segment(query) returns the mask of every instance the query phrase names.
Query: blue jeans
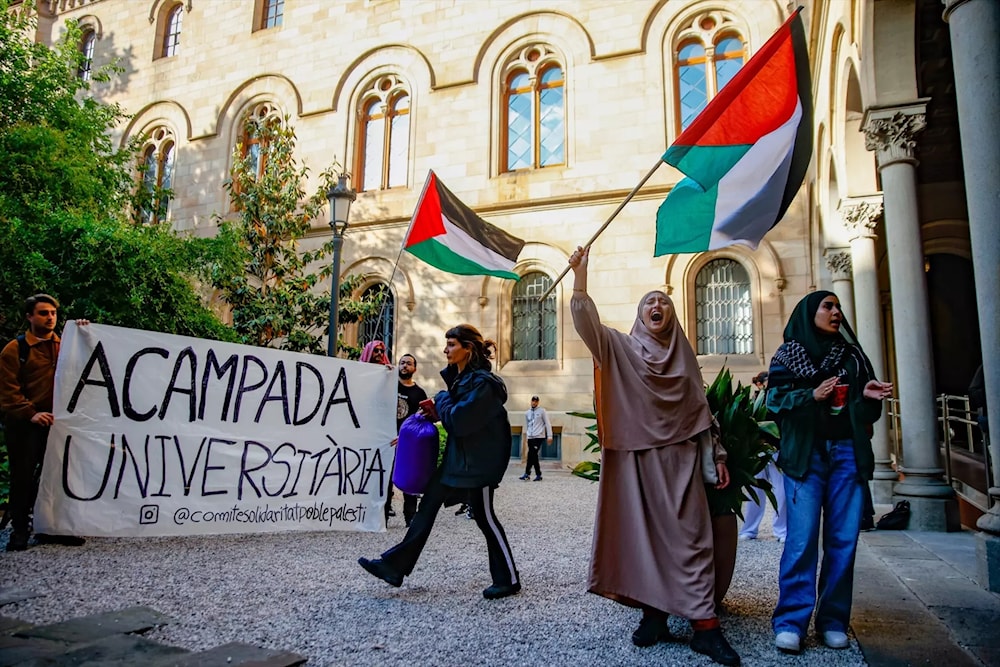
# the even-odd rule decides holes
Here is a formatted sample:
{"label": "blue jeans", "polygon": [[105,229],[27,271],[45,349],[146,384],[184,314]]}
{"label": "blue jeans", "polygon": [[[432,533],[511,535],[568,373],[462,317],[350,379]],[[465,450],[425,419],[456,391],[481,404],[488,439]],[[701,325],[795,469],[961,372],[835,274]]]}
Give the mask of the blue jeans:
{"label": "blue jeans", "polygon": [[[807,474],[803,480],[785,479],[785,507],[787,514],[787,535],[780,563],[779,598],[772,620],[774,633],[791,632],[801,636],[806,634],[814,606],[816,610],[815,628],[817,632],[834,631],[846,632],[850,618],[855,558],[863,508],[862,481],[859,477],[851,439],[823,442],[824,453],[814,449]],[[819,578],[817,607],[817,576],[821,515],[823,534],[823,558]]]}

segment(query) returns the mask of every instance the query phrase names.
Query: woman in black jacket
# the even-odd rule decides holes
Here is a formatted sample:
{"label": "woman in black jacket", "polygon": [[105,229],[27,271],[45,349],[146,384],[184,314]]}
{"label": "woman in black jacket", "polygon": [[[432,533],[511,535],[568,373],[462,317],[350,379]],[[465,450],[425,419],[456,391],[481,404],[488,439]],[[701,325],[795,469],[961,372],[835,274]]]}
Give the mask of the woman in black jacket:
{"label": "woman in black jacket", "polygon": [[497,599],[520,592],[521,585],[507,537],[493,509],[493,495],[507,468],[510,449],[510,426],[506,409],[507,391],[501,378],[491,372],[491,357],[496,343],[484,339],[478,330],[467,324],[461,324],[446,332],[445,354],[449,365],[440,373],[449,389],[436,394],[432,407],[428,404],[424,412],[436,412],[448,435],[443,461],[429,483],[417,512],[403,540],[376,559],[359,558],[359,563],[365,570],[395,587],[400,587],[404,577],[410,575],[429,536],[440,508],[458,493],[470,503],[474,519],[486,539],[493,584],[483,591],[485,599]]}

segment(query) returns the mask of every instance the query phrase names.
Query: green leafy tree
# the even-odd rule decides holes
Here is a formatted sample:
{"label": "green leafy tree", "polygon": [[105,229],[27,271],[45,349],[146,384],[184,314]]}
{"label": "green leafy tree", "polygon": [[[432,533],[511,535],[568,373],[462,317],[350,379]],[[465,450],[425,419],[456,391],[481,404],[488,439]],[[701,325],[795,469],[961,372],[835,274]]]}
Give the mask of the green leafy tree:
{"label": "green leafy tree", "polygon": [[[143,203],[135,204],[136,186],[132,167],[137,163],[136,143],[120,148],[113,144],[112,131],[126,116],[120,107],[101,102],[90,94],[90,84],[77,76],[84,59],[78,47],[82,31],[71,20],[60,40],[52,47],[32,42],[36,24],[25,12],[11,13],[8,0],[0,0],[0,255],[0,346],[25,329],[23,302],[27,295],[46,291],[60,300],[64,317],[85,317],[102,323],[209,338],[235,340],[235,335],[200,299],[192,268],[201,265],[212,248],[207,241],[181,238],[164,225],[138,226],[129,222],[134,210],[143,210]],[[121,69],[116,64],[94,71],[90,81],[103,82]],[[8,479],[5,456],[0,465],[0,502],[6,497]]]}
{"label": "green leafy tree", "polygon": [[[242,343],[323,354],[329,326],[330,294],[322,289],[331,276],[332,239],[309,251],[302,251],[301,241],[312,228],[312,221],[321,216],[327,202],[326,193],[335,180],[338,165],[334,164],[320,174],[320,186],[308,195],[303,185],[309,170],[295,159],[296,134],[287,119],[250,117],[245,120],[244,136],[254,138],[253,148],[239,144],[235,148],[230,180],[225,184],[236,218],[219,220],[218,257],[211,279],[231,308],[234,329]],[[340,286],[339,322],[350,323],[377,314],[381,299],[351,299],[362,278],[349,276]],[[354,358],[360,351],[339,341],[339,349]]]}
{"label": "green leafy tree", "polygon": [[[77,76],[84,59],[78,47],[82,31],[70,21],[62,38],[52,47],[32,42],[34,22],[23,14],[16,16],[8,10],[8,0],[0,0],[0,151],[0,297],[0,345],[24,330],[23,299],[31,293],[48,292],[60,299],[66,317],[84,317],[104,323],[202,337],[231,340],[235,337],[205,305],[197,292],[193,268],[200,265],[211,246],[203,240],[181,238],[164,225],[138,226],[130,223],[137,188],[132,168],[138,163],[134,144],[116,149],[111,132],[126,116],[120,107],[103,103],[90,95],[90,83]],[[92,81],[105,81],[120,68],[117,64],[94,71]]]}

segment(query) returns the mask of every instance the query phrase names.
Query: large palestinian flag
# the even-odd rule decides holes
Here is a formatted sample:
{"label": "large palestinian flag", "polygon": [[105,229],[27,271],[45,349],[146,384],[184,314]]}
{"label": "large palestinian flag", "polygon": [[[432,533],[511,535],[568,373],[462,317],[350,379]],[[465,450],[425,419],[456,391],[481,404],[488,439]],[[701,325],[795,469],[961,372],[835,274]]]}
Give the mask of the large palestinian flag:
{"label": "large palestinian flag", "polygon": [[802,183],[811,155],[812,104],[808,57],[799,9],[786,22],[717,95],[665,153],[662,159],[687,175],[672,190],[657,212],[655,256],[711,250],[739,242],[755,249],[765,234],[781,219]]}
{"label": "large palestinian flag", "polygon": [[482,219],[463,203],[430,171],[403,243],[403,249],[429,264],[444,271],[461,275],[489,275],[517,280],[519,276],[512,270],[525,241],[509,234]]}

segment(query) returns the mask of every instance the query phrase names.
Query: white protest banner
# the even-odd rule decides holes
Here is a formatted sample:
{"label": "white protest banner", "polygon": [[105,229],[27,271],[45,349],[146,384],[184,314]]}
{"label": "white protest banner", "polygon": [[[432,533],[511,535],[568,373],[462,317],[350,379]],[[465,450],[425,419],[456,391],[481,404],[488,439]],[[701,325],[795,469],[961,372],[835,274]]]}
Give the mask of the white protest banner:
{"label": "white protest banner", "polygon": [[49,435],[34,518],[36,532],[93,536],[151,536],[315,530],[383,531],[385,494],[394,456],[397,373],[385,366],[97,324],[82,326],[66,323],[55,377],[54,422]]}

